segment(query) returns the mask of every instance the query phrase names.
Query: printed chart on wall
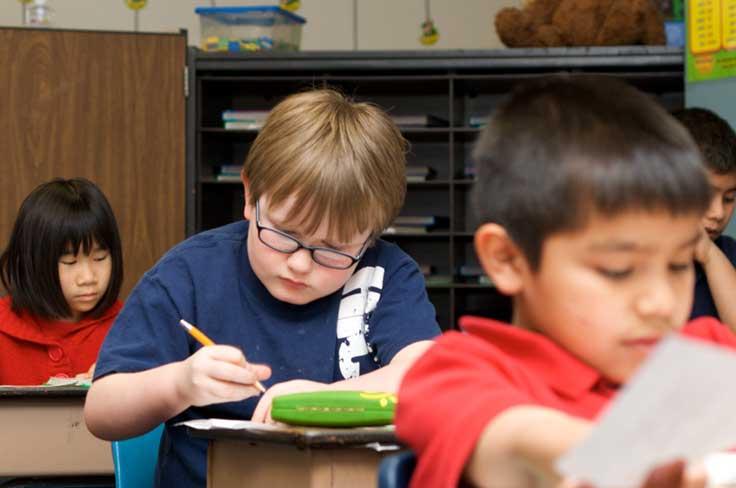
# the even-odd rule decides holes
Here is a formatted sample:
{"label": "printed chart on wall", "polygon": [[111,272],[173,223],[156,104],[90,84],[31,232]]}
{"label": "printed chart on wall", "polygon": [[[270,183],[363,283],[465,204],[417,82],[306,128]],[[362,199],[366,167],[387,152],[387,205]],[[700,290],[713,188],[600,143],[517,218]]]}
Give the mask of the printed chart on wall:
{"label": "printed chart on wall", "polygon": [[736,76],[736,0],[688,0],[687,5],[687,27],[688,35],[687,58],[687,79],[689,83],[732,77]]}

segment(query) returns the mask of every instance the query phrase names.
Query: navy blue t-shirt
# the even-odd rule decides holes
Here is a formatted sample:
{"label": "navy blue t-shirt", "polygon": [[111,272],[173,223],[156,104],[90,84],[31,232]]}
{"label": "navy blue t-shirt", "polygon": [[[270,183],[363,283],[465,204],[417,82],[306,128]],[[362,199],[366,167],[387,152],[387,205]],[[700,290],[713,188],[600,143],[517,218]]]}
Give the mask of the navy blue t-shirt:
{"label": "navy blue t-shirt", "polygon": [[[267,386],[293,379],[305,379],[328,383],[365,374],[389,363],[397,352],[416,341],[431,339],[440,333],[434,309],[428,299],[423,278],[415,262],[395,245],[380,240],[366,252],[355,272],[341,290],[305,305],[293,305],[274,299],[252,271],[248,258],[246,244],[248,222],[242,221],[193,236],[169,251],[140,281],[130,295],[103,344],[96,364],[95,379],[114,373],[138,372],[185,359],[202,347],[177,324],[181,317],[195,324],[216,343],[241,347],[250,362],[269,364],[273,376],[263,383]],[[162,438],[157,473],[157,486],[206,486],[206,440],[190,438],[183,427],[173,427],[177,422],[202,418],[250,419],[259,398],[251,398],[245,401],[190,408],[168,421]]]}
{"label": "navy blue t-shirt", "polygon": [[[709,287],[706,275],[702,266],[696,261],[695,266],[696,279],[693,305],[690,317],[692,319],[702,316],[711,316],[720,319]],[[736,266],[736,240],[728,236],[722,235],[713,240],[715,244],[725,255],[728,258],[732,265]]]}

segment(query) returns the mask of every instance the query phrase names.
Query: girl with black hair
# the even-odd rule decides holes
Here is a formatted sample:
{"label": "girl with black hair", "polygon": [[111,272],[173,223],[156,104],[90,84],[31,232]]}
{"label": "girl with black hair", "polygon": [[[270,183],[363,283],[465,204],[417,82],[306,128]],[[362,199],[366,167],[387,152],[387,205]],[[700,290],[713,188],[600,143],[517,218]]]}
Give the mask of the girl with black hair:
{"label": "girl with black hair", "polygon": [[0,384],[32,385],[44,383],[49,377],[90,377],[99,348],[108,330],[121,307],[118,297],[123,278],[122,252],[118,227],[109,202],[97,186],[87,179],[56,179],[40,185],[29,194],[21,205],[8,245],[0,257],[0,280],[7,293],[0,302]]}

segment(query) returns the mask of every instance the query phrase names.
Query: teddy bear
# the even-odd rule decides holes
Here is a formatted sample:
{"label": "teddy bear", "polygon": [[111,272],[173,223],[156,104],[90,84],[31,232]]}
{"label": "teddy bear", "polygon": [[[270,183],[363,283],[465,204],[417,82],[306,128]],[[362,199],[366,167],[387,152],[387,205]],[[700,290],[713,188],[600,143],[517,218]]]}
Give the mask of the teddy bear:
{"label": "teddy bear", "polygon": [[664,20],[662,12],[654,0],[528,0],[524,8],[505,8],[499,11],[495,18],[495,27],[501,41],[508,47],[600,46],[645,44],[650,45],[665,44]]}

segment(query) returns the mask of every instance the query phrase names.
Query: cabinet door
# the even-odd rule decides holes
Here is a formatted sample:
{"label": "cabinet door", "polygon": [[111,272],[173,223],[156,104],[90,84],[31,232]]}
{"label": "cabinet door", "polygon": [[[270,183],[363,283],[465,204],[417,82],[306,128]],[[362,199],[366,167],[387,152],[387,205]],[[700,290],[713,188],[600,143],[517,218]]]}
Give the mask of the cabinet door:
{"label": "cabinet door", "polygon": [[185,107],[184,74],[186,63],[186,34],[149,34],[4,28],[0,32],[0,66],[4,67],[0,81],[0,247],[6,245],[20,202],[36,185],[54,177],[86,177],[99,185],[112,204],[121,232],[125,263],[125,279],[121,298],[125,298],[142,274],[158,260],[166,250],[184,238],[185,228]]}

